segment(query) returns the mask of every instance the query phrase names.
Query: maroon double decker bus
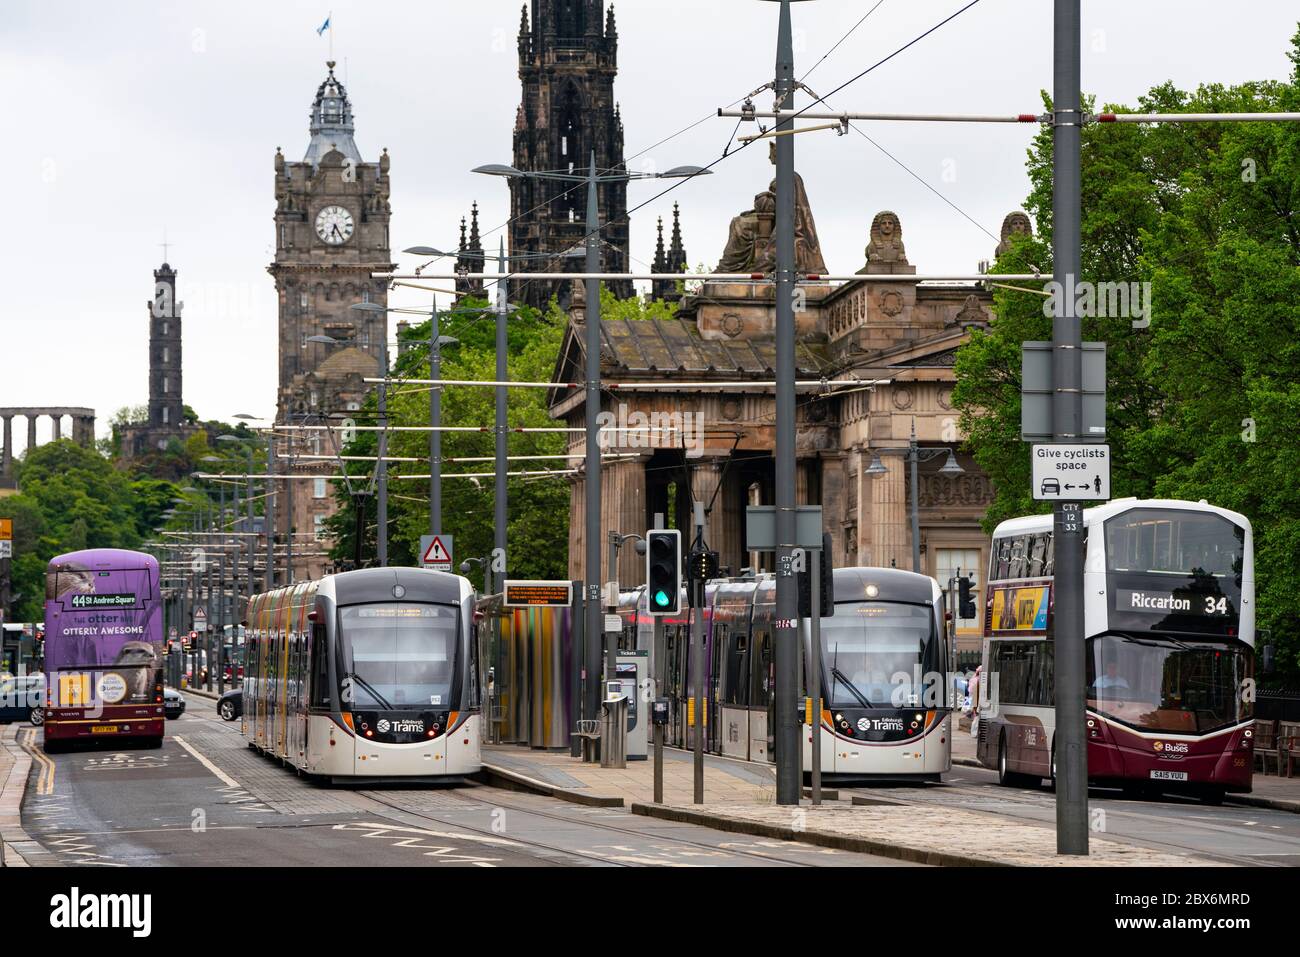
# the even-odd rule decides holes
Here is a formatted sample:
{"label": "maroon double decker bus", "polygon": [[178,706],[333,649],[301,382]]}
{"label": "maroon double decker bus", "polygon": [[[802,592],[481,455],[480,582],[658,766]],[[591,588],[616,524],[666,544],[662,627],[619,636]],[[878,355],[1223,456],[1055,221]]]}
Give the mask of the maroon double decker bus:
{"label": "maroon double decker bus", "polygon": [[109,738],[139,738],[148,747],[160,747],[164,734],[162,667],[162,604],[157,560],[148,554],[116,549],[91,549],[52,558],[47,568],[45,612],[45,663],[47,704],[44,726],[44,749],[51,753],[72,742]]}
{"label": "maroon double decker bus", "polygon": [[[1185,792],[1217,804],[1226,793],[1252,790],[1255,593],[1252,528],[1242,514],[1193,501],[1125,499],[1085,510],[1084,623],[1086,667],[1086,733],[1089,783],[1119,787],[1134,795]],[[980,763],[997,770],[1002,784],[1015,785],[1055,778],[1054,631],[1052,514],[1003,521],[994,532],[986,600],[977,751]]]}

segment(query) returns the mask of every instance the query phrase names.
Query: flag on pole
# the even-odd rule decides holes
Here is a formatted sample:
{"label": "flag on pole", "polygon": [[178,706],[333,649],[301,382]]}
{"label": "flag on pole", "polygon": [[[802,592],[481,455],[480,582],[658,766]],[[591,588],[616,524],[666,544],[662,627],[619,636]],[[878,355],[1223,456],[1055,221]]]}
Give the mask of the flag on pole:
{"label": "flag on pole", "polygon": [[331,13],[317,30],[318,35],[323,35],[323,33],[331,27],[331,19],[332,15]]}

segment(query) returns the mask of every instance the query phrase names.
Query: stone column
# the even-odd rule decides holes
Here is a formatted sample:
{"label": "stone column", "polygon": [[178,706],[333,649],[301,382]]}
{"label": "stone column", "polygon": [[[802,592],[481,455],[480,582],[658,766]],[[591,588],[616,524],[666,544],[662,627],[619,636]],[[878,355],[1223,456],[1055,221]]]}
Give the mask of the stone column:
{"label": "stone column", "polygon": [[62,437],[62,415],[55,414],[51,416],[53,425],[52,441],[59,441]]}
{"label": "stone column", "polygon": [[[712,502],[712,508],[707,516],[706,541],[710,549],[719,552],[719,565],[728,565],[736,574],[743,563],[740,548],[741,539],[740,510],[727,493],[730,482],[723,483],[724,462],[718,458],[692,461],[690,468],[692,498],[708,507]],[[688,549],[694,534],[693,516],[690,525],[683,529],[683,546]]]}
{"label": "stone column", "polygon": [[7,477],[11,474],[12,464],[12,415],[4,415],[3,420],[3,445],[0,449],[0,477]]}
{"label": "stone column", "polygon": [[38,417],[36,413],[26,413],[28,439],[27,440],[26,454],[29,454],[36,446],[36,429]]}
{"label": "stone column", "polygon": [[906,477],[907,465],[904,455],[882,455],[879,460],[888,471],[887,475],[870,478],[870,490],[872,533],[872,544],[869,551],[870,561],[865,564],[911,570],[910,528],[906,497]]}
{"label": "stone column", "polygon": [[574,581],[585,581],[585,550],[583,546],[583,533],[585,510],[585,481],[580,473],[571,479],[571,515],[569,527],[569,578]]}
{"label": "stone column", "polygon": [[[608,555],[608,533],[612,530],[622,535],[635,533],[643,535],[647,527],[646,510],[646,460],[639,458],[634,460],[621,460],[604,466],[602,478],[602,556]],[[620,588],[625,589],[643,583],[645,558],[636,552],[633,541],[620,547],[617,574]],[[610,579],[612,571],[605,567],[602,582]]]}
{"label": "stone column", "polygon": [[831,558],[835,567],[842,567],[846,564],[844,532],[847,518],[846,467],[847,455],[843,452],[822,452],[821,457],[821,490],[820,499],[823,510],[824,529],[831,534],[833,544]]}

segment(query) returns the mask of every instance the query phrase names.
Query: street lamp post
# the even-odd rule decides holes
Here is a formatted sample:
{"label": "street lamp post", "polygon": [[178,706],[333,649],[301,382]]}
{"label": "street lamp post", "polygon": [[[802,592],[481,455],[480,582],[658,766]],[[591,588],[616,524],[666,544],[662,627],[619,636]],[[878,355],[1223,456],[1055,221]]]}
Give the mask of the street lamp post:
{"label": "street lamp post", "polygon": [[[588,651],[586,663],[587,687],[584,697],[584,717],[594,716],[599,706],[600,692],[598,676],[601,672],[598,636],[602,634],[600,529],[601,497],[601,464],[598,422],[601,404],[600,383],[600,316],[599,279],[588,278],[585,283],[586,314],[585,345],[585,414],[586,436],[585,459],[585,629]],[[638,174],[622,169],[598,175],[592,150],[587,175],[524,171],[505,165],[493,164],[476,168],[474,172],[510,177],[527,177],[587,184],[587,195],[585,248],[586,254],[585,270],[589,276],[601,273],[601,242],[597,186],[601,183],[656,178],[682,178],[708,174],[707,170],[697,167],[678,167],[662,173]]]}
{"label": "street lamp post", "polygon": [[910,489],[911,507],[910,511],[913,569],[918,574],[922,573],[920,553],[918,463],[930,460],[946,453],[947,460],[938,473],[950,478],[964,473],[952,450],[946,447],[932,448],[922,448],[917,445],[915,423],[913,419],[909,443],[907,447],[874,449],[871,464],[863,473],[874,477],[887,475],[889,471],[880,460],[881,455],[888,454],[904,456],[910,467]]}

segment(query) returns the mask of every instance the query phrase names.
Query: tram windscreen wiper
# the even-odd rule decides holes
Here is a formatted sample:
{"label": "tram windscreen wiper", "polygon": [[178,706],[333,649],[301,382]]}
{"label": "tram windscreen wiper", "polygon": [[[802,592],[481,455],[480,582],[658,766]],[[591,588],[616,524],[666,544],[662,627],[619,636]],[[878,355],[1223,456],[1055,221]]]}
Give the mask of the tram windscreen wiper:
{"label": "tram windscreen wiper", "polygon": [[837,683],[843,684],[848,691],[856,698],[863,708],[869,709],[874,707],[868,699],[861,692],[838,668],[833,665],[831,671],[833,677]]}
{"label": "tram windscreen wiper", "polygon": [[394,710],[393,706],[369,683],[357,674],[353,673],[344,676],[349,678],[355,682],[371,695],[375,702],[382,708],[386,710]]}

